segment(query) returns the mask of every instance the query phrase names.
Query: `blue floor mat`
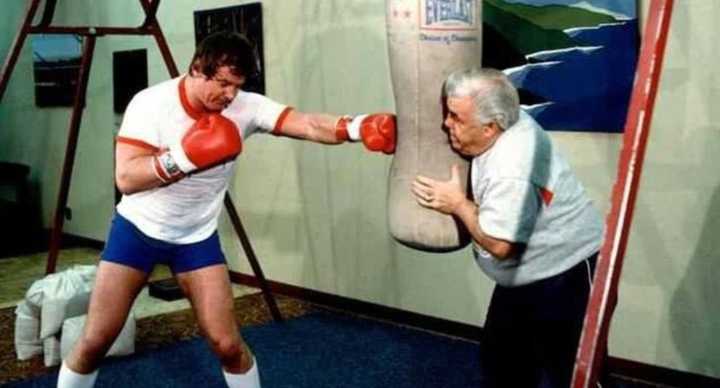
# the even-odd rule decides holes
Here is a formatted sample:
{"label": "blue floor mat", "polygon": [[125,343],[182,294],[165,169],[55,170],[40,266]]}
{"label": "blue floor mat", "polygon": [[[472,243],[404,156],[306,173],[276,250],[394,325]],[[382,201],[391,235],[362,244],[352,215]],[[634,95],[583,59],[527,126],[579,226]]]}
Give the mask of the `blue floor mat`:
{"label": "blue floor mat", "polygon": [[[349,387],[418,388],[426,387],[463,388],[480,386],[480,375],[477,367],[479,360],[479,346],[469,342],[370,320],[354,318],[321,311],[284,322],[244,328],[242,334],[255,353],[258,361],[263,388],[302,387],[325,388]],[[108,359],[101,368],[95,387],[121,387],[125,388],[158,387],[225,387],[219,363],[203,339],[198,338],[176,343],[153,351],[117,359]],[[57,373],[3,385],[8,388],[55,387]]]}

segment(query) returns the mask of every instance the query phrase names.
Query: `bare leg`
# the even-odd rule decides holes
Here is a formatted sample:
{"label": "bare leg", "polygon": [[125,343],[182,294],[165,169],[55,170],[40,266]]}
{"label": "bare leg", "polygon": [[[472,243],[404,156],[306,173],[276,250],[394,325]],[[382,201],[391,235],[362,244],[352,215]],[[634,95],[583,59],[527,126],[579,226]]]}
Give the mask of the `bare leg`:
{"label": "bare leg", "polygon": [[146,282],[148,274],[130,267],[106,261],[100,261],[90,301],[87,319],[82,334],[64,363],[76,373],[87,374],[95,370],[121,330],[127,318],[130,309],[135,298]]}
{"label": "bare leg", "polygon": [[219,358],[226,372],[237,374],[246,373],[253,365],[253,358],[249,349],[240,336],[234,314],[233,297],[227,267],[222,264],[202,268],[176,275],[178,282],[190,300],[197,318],[199,326],[209,342],[210,346]]}

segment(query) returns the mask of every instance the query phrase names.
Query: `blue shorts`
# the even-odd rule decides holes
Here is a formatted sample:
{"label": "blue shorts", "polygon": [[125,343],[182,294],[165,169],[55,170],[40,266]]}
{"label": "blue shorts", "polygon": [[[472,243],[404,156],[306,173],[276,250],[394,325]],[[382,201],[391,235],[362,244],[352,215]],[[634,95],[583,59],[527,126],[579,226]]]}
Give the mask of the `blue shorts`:
{"label": "blue shorts", "polygon": [[151,238],[143,233],[127,219],[116,213],[113,218],[110,230],[105,247],[101,255],[101,260],[117,263],[134,268],[149,274],[156,264],[166,264],[174,274],[190,271],[213,265],[226,263],[225,258],[222,252],[217,231],[205,240],[189,244],[174,244]]}

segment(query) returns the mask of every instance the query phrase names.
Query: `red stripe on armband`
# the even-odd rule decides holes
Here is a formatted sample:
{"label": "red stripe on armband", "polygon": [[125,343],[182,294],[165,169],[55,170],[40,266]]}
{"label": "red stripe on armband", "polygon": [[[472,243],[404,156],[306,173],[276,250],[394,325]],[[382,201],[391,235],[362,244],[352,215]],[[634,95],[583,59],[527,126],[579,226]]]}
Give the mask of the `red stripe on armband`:
{"label": "red stripe on armband", "polygon": [[344,142],[349,140],[349,134],[347,128],[348,125],[353,118],[349,116],[341,116],[337,121],[335,125],[335,135],[337,140]]}
{"label": "red stripe on armband", "polygon": [[130,145],[148,150],[154,152],[158,152],[159,148],[155,146],[141,140],[127,137],[117,136],[116,138],[116,142]]}
{"label": "red stripe on armband", "polygon": [[155,175],[159,179],[165,184],[168,184],[176,181],[184,177],[186,175],[180,170],[179,170],[177,165],[172,158],[168,151],[154,156],[152,159],[152,163]]}
{"label": "red stripe on armband", "polygon": [[294,108],[290,107],[286,107],[281,113],[278,117],[275,126],[271,132],[274,135],[278,135],[282,134],[282,130],[284,123],[287,118],[289,114]]}
{"label": "red stripe on armband", "polygon": [[170,175],[169,177],[164,169],[163,169],[158,157],[156,156],[154,157],[153,158],[153,166],[155,174],[163,183],[169,183],[171,180]]}

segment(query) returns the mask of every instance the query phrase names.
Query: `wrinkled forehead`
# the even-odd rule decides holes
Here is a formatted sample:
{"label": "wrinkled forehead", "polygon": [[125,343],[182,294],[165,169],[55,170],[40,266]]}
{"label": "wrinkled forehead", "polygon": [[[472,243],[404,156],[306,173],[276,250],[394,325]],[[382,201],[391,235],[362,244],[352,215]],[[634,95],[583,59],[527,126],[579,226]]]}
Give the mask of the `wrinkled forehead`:
{"label": "wrinkled forehead", "polygon": [[452,95],[447,98],[447,102],[446,102],[448,109],[455,113],[462,113],[467,111],[471,111],[473,108],[473,96],[452,96]]}
{"label": "wrinkled forehead", "polygon": [[215,74],[212,78],[217,81],[224,82],[232,84],[241,85],[245,82],[245,76],[236,72],[234,67],[228,66],[222,66],[217,69]]}
{"label": "wrinkled forehead", "polygon": [[464,97],[473,98],[490,93],[495,86],[493,83],[480,79],[463,79],[456,83],[448,84],[447,90],[445,91],[448,97],[458,97],[456,98]]}

